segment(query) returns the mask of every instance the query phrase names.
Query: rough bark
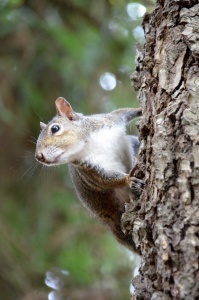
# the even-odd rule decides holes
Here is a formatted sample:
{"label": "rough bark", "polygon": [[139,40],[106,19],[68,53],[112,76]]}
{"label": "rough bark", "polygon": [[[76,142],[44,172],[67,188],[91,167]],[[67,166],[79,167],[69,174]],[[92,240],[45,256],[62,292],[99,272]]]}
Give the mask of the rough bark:
{"label": "rough bark", "polygon": [[144,111],[139,127],[140,131],[141,147],[139,157],[140,167],[136,175],[146,181],[143,193],[138,201],[134,201],[126,207],[123,224],[126,230],[132,233],[132,237],[142,253],[142,261],[139,275],[132,279],[135,289],[135,293],[131,299],[185,299],[190,300],[199,298],[199,165],[199,6],[198,1],[190,0],[163,0],[158,2],[155,9],[151,15],[146,15],[143,21],[143,27],[145,31],[146,41],[143,49],[138,49],[138,54],[136,70],[132,76],[132,83],[138,91],[138,98]]}

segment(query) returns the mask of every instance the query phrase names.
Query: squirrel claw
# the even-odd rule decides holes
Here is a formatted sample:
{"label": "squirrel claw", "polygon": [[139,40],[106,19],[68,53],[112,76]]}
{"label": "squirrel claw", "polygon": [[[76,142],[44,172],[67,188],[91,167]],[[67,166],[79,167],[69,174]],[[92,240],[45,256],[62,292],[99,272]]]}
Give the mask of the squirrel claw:
{"label": "squirrel claw", "polygon": [[140,196],[142,194],[144,186],[144,181],[135,177],[129,177],[128,180],[129,186],[131,189],[133,194],[137,195],[135,196]]}

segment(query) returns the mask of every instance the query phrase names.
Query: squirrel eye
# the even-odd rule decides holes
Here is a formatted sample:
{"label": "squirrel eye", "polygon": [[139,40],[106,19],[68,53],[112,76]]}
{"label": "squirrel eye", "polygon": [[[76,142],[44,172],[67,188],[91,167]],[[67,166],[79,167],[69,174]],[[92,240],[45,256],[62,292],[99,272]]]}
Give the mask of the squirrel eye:
{"label": "squirrel eye", "polygon": [[60,126],[58,125],[54,125],[51,127],[51,131],[53,134],[59,131],[60,130]]}

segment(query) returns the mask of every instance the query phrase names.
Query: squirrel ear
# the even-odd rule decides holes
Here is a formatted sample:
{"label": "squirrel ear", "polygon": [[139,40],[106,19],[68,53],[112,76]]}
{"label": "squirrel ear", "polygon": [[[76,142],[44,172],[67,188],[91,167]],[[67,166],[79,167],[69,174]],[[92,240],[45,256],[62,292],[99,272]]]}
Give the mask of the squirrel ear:
{"label": "squirrel ear", "polygon": [[44,129],[47,125],[45,123],[41,122],[40,121],[40,125],[41,129]]}
{"label": "squirrel ear", "polygon": [[55,103],[57,112],[59,116],[64,116],[68,118],[70,120],[76,120],[78,119],[78,115],[74,112],[69,102],[64,98],[62,97],[60,97],[56,99]]}

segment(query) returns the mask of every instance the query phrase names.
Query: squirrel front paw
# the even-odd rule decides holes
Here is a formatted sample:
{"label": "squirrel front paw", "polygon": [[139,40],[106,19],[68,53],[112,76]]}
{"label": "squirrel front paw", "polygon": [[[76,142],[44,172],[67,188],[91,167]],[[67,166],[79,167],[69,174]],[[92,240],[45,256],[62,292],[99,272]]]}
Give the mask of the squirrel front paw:
{"label": "squirrel front paw", "polygon": [[142,194],[144,186],[144,181],[134,176],[135,172],[139,167],[139,164],[136,164],[136,165],[130,172],[128,176],[128,184],[133,194],[137,196],[138,197]]}
{"label": "squirrel front paw", "polygon": [[128,180],[129,186],[131,189],[133,194],[134,194],[139,197],[142,194],[144,186],[144,181],[135,177],[129,177]]}

